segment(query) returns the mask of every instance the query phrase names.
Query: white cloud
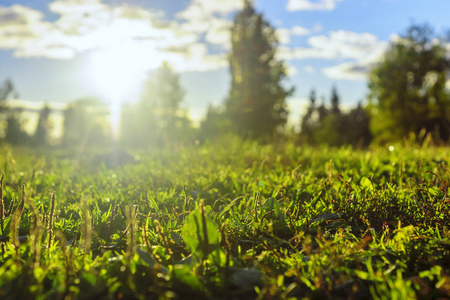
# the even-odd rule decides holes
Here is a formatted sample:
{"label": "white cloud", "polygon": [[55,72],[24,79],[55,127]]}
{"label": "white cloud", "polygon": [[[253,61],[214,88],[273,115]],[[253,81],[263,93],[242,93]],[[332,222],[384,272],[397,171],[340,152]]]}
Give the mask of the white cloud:
{"label": "white cloud", "polygon": [[[197,24],[188,21],[180,25],[177,21],[162,20],[162,12],[149,10],[134,5],[124,4],[114,6],[105,4],[100,0],[58,0],[48,3],[49,11],[60,16],[51,22],[44,21],[44,14],[31,8],[19,5],[4,7],[0,6],[0,49],[11,49],[16,57],[46,57],[56,59],[70,59],[78,54],[90,51],[108,51],[108,49],[130,49],[127,55],[141,55],[135,61],[140,61],[146,68],[153,68],[158,66],[165,60],[172,64],[177,71],[205,71],[221,68],[227,65],[226,54],[209,55],[206,45],[198,43],[200,31],[204,33],[206,42],[219,45],[228,48],[230,42],[229,29],[232,23],[226,19],[217,17],[201,20]],[[240,2],[219,0],[213,1],[200,1],[194,0],[194,4],[211,14],[221,14],[240,7]],[[193,28],[200,25],[204,28]]]}
{"label": "white cloud", "polygon": [[297,68],[293,66],[288,64],[287,67],[287,68],[286,72],[288,76],[294,76],[298,74],[298,70]]}
{"label": "white cloud", "polygon": [[43,17],[42,13],[33,9],[19,5],[14,5],[10,7],[0,7],[0,48],[11,49],[26,47],[46,34],[50,29],[50,24],[42,21]]}
{"label": "white cloud", "polygon": [[[360,80],[365,80],[367,77],[367,75],[375,64],[380,61],[381,58],[388,48],[389,43],[384,41],[378,41],[374,46],[369,48],[367,52],[363,55],[355,56],[355,60],[348,62],[342,63],[331,67],[325,68],[322,71],[327,77],[335,79]],[[390,36],[390,42],[401,42],[401,37],[395,34]],[[450,81],[448,81],[446,86],[450,88]],[[450,47],[448,47],[448,53],[450,53]]]}
{"label": "white cloud", "polygon": [[311,58],[332,60],[333,59],[360,59],[365,58],[369,55],[377,54],[382,50],[384,51],[386,43],[378,40],[378,39],[375,35],[368,33],[358,33],[340,30],[338,31],[330,32],[329,36],[321,35],[317,36],[313,36],[308,39],[308,44],[312,47],[306,48],[281,48],[280,51],[282,58],[287,59],[307,59]]}
{"label": "white cloud", "polygon": [[279,41],[281,45],[287,45],[291,43],[291,37],[294,36],[306,36],[310,34],[312,32],[308,29],[303,27],[298,26],[294,26],[290,29],[286,28],[280,28],[276,29],[276,33],[278,37]]}
{"label": "white cloud", "polygon": [[207,48],[205,44],[197,43],[187,48],[187,51],[184,55],[173,59],[173,65],[176,70],[180,72],[197,71],[209,71],[219,69],[227,66],[226,54],[221,54],[211,55],[207,53]]}
{"label": "white cloud", "polygon": [[192,0],[191,4],[183,11],[177,14],[177,18],[184,21],[180,28],[187,33],[206,34],[205,38],[207,42],[221,46],[227,50],[230,48],[230,29],[232,25],[232,22],[224,18],[224,17],[230,13],[243,8],[243,2],[238,0]]}
{"label": "white cloud", "polygon": [[276,34],[280,43],[280,44],[285,45],[290,44],[291,40],[291,32],[289,29],[285,28],[278,28],[280,29],[276,29]]}
{"label": "white cloud", "polygon": [[289,0],[289,1],[286,8],[288,11],[311,10],[315,10],[328,11],[334,10],[336,6],[336,2],[343,1],[341,0]]}
{"label": "white cloud", "polygon": [[316,23],[313,28],[312,30],[315,32],[321,32],[323,29],[323,25],[320,23]]}
{"label": "white cloud", "polygon": [[226,14],[243,8],[243,1],[237,0],[192,0],[191,4],[183,11],[177,15],[179,18],[188,20],[201,19],[214,14],[218,13],[222,14]]}
{"label": "white cloud", "polygon": [[372,67],[380,60],[382,56],[388,48],[388,43],[383,41],[379,41],[371,47],[367,48],[366,54],[356,55],[354,61],[342,63],[332,67],[324,68],[322,71],[327,77],[335,79],[358,80],[365,80]]}
{"label": "white cloud", "polygon": [[[347,61],[336,66],[323,69],[322,72],[327,76],[334,79],[345,79],[358,80],[363,79],[374,62],[376,62],[387,49],[388,43],[384,41],[379,41],[375,35],[368,33],[358,33],[340,30],[338,31],[330,32],[328,36],[324,35],[313,36],[308,39],[309,48],[296,48],[280,47],[278,53],[278,58],[286,60],[305,59],[345,60]],[[306,67],[305,72],[314,72],[312,68]]]}
{"label": "white cloud", "polygon": [[295,26],[291,28],[291,34],[301,36],[305,36],[309,35],[311,31],[309,29],[299,26]]}
{"label": "white cloud", "polygon": [[304,69],[306,73],[310,73],[311,74],[315,72],[315,68],[309,65],[306,65]]}
{"label": "white cloud", "polygon": [[360,80],[364,80],[367,78],[367,74],[370,70],[373,64],[364,62],[348,62],[344,63],[331,67],[325,68],[321,71],[328,77],[334,79]]}
{"label": "white cloud", "polygon": [[224,48],[228,49],[230,48],[231,38],[230,29],[232,26],[232,22],[225,19],[214,18],[210,21],[210,25],[205,38],[207,42],[218,45],[222,45]]}

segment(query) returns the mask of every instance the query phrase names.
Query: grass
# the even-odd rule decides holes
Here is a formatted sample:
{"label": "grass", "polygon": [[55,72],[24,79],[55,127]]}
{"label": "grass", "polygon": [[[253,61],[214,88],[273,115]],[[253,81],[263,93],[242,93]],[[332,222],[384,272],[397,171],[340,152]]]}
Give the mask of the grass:
{"label": "grass", "polygon": [[3,173],[1,215],[0,297],[6,299],[163,299],[169,298],[266,299],[323,298],[346,299],[434,299],[450,297],[450,205],[448,148],[374,148],[367,152],[348,148],[326,148],[296,147],[289,143],[270,146],[230,139],[221,143],[137,153],[139,160],[113,167],[102,162],[101,155],[88,154],[73,156],[60,152],[36,154],[4,148],[0,168]]}

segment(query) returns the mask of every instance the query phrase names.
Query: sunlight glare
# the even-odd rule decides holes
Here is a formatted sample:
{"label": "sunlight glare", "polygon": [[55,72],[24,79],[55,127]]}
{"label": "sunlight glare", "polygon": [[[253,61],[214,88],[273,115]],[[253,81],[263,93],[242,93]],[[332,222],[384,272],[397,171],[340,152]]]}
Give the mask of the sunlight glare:
{"label": "sunlight glare", "polygon": [[110,119],[113,138],[117,140],[120,118],[121,108],[122,102],[127,102],[134,101],[140,90],[147,71],[158,67],[161,63],[157,55],[153,56],[147,51],[136,46],[128,45],[124,45],[111,48],[99,50],[91,53],[89,65],[89,80],[108,103],[110,108]]}

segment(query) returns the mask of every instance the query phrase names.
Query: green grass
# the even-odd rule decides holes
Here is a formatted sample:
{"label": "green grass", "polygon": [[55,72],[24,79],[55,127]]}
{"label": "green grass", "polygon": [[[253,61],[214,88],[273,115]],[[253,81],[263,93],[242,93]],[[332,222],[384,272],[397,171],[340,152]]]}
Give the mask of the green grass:
{"label": "green grass", "polygon": [[296,147],[290,143],[267,146],[228,138],[220,144],[167,149],[138,154],[139,160],[112,168],[106,166],[100,154],[69,155],[62,151],[37,154],[3,148],[0,158],[0,168],[3,173],[3,194],[4,216],[1,234],[0,279],[0,298],[9,299],[153,299],[178,298],[253,299],[323,298],[344,299],[436,299],[450,296],[450,235],[449,148],[443,148],[377,148],[365,151],[348,148],[326,148]]}

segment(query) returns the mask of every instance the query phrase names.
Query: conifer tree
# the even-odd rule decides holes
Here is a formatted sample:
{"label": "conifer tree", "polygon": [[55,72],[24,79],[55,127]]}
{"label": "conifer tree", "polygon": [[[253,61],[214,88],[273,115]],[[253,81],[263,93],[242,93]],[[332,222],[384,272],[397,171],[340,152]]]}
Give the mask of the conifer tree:
{"label": "conifer tree", "polygon": [[278,43],[274,28],[264,19],[262,14],[256,12],[251,1],[246,1],[243,10],[235,16],[233,26],[231,30],[231,52],[229,59],[231,78],[231,88],[225,103],[225,115],[231,121],[236,132],[245,137],[252,137],[257,138],[270,135],[283,128],[287,120],[288,112],[286,108],[285,99],[292,93],[293,89],[286,90],[280,83],[286,76],[286,69],[284,63],[275,58]]}
{"label": "conifer tree", "polygon": [[337,115],[340,114],[340,106],[339,108],[340,102],[340,98],[337,92],[337,90],[336,86],[333,86],[331,94],[331,111],[332,113]]}
{"label": "conifer tree", "polygon": [[309,100],[309,105],[306,112],[301,121],[301,128],[300,137],[302,141],[303,142],[307,142],[311,143],[312,141],[314,130],[317,124],[314,124],[314,120],[312,119],[313,115],[316,110],[316,108],[315,104],[317,99],[316,94],[316,90],[312,89],[310,93]]}

